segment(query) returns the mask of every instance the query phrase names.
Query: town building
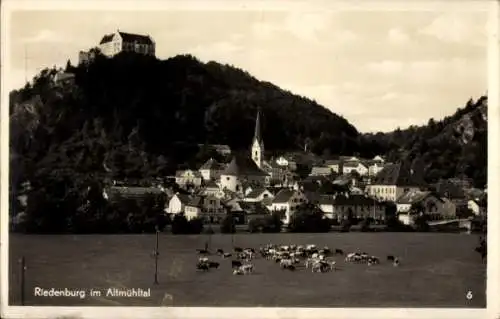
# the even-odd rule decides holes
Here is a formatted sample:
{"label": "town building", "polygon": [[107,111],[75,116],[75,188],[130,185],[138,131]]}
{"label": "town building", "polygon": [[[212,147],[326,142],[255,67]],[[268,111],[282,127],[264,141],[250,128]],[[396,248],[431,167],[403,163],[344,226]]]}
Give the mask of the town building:
{"label": "town building", "polygon": [[200,172],[202,177],[204,181],[212,180],[216,180],[220,178],[220,174],[224,169],[225,168],[223,164],[219,163],[212,158],[208,160],[200,167],[199,172]]}
{"label": "town building", "polygon": [[367,193],[371,196],[381,200],[390,201],[394,202],[401,196],[411,190],[418,191],[424,184],[423,178],[420,170],[415,170],[409,165],[405,165],[401,163],[394,164],[390,164],[385,166],[383,170],[378,173],[378,175],[373,178],[372,183],[366,187]]}
{"label": "town building", "polygon": [[344,194],[338,195],[323,195],[318,197],[315,203],[325,215],[328,218],[340,221],[344,219],[353,218],[361,219],[372,218],[377,221],[381,221],[385,220],[385,205],[377,200],[368,197],[364,195]]}
{"label": "town building", "polygon": [[307,199],[303,192],[286,189],[282,189],[277,193],[272,201],[271,205],[268,207],[271,212],[280,212],[281,214],[282,220],[285,225],[289,224],[293,215],[296,211],[297,207],[307,202]]}
{"label": "town building", "polygon": [[201,186],[203,178],[201,173],[195,170],[191,170],[187,169],[189,170],[179,170],[176,172],[175,179],[176,183],[182,187],[193,186],[193,187],[197,187]]}

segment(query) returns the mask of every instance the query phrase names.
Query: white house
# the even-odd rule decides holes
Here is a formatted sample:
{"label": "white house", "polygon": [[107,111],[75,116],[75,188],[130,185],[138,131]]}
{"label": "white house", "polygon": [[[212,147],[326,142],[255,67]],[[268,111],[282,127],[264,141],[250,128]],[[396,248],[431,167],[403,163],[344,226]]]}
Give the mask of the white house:
{"label": "white house", "polygon": [[368,166],[368,175],[371,176],[375,176],[384,168],[384,164],[381,162],[372,161]]}
{"label": "white house", "polygon": [[176,172],[176,177],[175,175],[176,183],[179,185],[184,186],[188,184],[192,184],[193,186],[198,187],[202,184],[202,180],[203,180],[201,173],[199,171],[191,170],[187,169],[189,170],[180,170]]}
{"label": "white house", "polygon": [[201,217],[202,211],[202,200],[203,198],[199,196],[195,196],[190,199],[188,203],[186,203],[184,211],[184,214],[187,220],[190,220],[194,218],[198,218]]}
{"label": "white house", "polygon": [[290,223],[291,217],[296,210],[298,206],[308,201],[307,200],[306,196],[301,192],[296,191],[288,189],[281,189],[276,195],[272,201],[270,207],[267,208],[271,211],[279,211],[283,212],[282,220],[285,225]]}
{"label": "white house", "polygon": [[313,176],[328,176],[332,174],[333,172],[331,168],[327,166],[313,166],[310,174],[308,175]]}
{"label": "white house", "polygon": [[224,192],[220,189],[219,185],[214,181],[210,180],[205,183],[203,188],[201,189],[200,194],[206,196],[214,196],[218,198],[222,198],[224,196]]}
{"label": "white house", "polygon": [[333,172],[338,173],[340,172],[341,164],[340,160],[328,160],[326,161],[325,162],[325,166],[329,167]]}
{"label": "white house", "polygon": [[285,167],[289,165],[289,161],[283,156],[279,156],[281,157],[278,157],[275,161],[277,165]]}
{"label": "white house", "polygon": [[273,199],[274,195],[268,190],[264,188],[256,188],[251,191],[244,197],[243,201],[248,202],[260,202],[267,198],[269,198]]}
{"label": "white house", "polygon": [[343,166],[342,171],[343,169],[343,174],[349,174],[353,172],[354,171],[358,173],[359,175],[363,176],[368,174],[368,168],[362,163],[358,161],[350,161],[344,163]]}
{"label": "white house", "polygon": [[216,161],[212,158],[211,158],[205,162],[200,168],[199,171],[203,179],[204,180],[206,181],[210,180],[219,179],[221,173],[225,166],[221,164]]}
{"label": "white house", "polygon": [[382,156],[378,155],[376,155],[372,160],[380,163],[384,163],[385,161],[385,160]]}
{"label": "white house", "polygon": [[467,206],[469,210],[471,210],[474,215],[479,216],[483,215],[486,207],[482,207],[486,205],[480,205],[482,204],[480,200],[470,200],[467,202]]}
{"label": "white house", "polygon": [[170,214],[177,214],[183,212],[184,212],[185,206],[187,204],[190,202],[191,198],[189,195],[177,193],[173,195],[168,204],[168,207],[166,208],[166,212]]}

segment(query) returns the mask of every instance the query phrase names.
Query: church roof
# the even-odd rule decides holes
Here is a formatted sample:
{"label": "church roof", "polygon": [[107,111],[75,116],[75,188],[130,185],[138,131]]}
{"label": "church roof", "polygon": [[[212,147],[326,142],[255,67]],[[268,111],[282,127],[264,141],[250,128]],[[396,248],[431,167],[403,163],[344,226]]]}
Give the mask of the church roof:
{"label": "church roof", "polygon": [[232,160],[226,168],[220,175],[241,176],[268,176],[268,174],[261,170],[252,159],[246,156],[234,156]]}
{"label": "church roof", "polygon": [[260,111],[258,111],[257,114],[255,126],[254,136],[254,140],[257,140],[259,144],[263,142],[261,130],[260,117]]}
{"label": "church roof", "polygon": [[199,170],[220,170],[223,166],[212,158],[211,158],[205,162],[200,168]]}

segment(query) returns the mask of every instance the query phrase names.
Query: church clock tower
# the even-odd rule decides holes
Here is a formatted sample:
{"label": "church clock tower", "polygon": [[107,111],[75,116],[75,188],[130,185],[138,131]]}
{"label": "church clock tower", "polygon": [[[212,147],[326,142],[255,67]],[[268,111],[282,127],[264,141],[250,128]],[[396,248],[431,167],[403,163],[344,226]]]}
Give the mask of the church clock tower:
{"label": "church clock tower", "polygon": [[256,164],[259,168],[262,168],[263,157],[264,153],[264,145],[261,132],[260,121],[260,111],[257,111],[257,115],[256,119],[254,135],[252,144],[251,149],[251,157]]}

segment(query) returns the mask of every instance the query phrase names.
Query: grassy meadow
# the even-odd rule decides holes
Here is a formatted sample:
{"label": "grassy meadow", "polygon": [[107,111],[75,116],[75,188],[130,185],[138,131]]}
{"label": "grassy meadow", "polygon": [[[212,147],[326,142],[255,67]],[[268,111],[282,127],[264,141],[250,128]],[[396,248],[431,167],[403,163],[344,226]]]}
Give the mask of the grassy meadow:
{"label": "grassy meadow", "polygon": [[[480,308],[486,306],[486,266],[474,250],[478,243],[477,235],[436,233],[328,233],[324,234],[236,234],[233,239],[236,246],[257,248],[267,243],[328,245],[331,249],[340,248],[347,252],[358,250],[381,257],[381,265],[345,264],[342,257],[336,257],[339,271],[327,273],[313,273],[302,268],[294,272],[281,270],[278,264],[259,258],[254,261],[255,273],[245,276],[234,276],[231,272],[231,259],[224,260],[214,255],[209,258],[221,262],[221,267],[205,273],[197,271],[195,266],[198,256],[195,249],[203,248],[208,235],[181,235],[159,234],[159,285],[154,285],[154,261],[155,235],[31,235],[11,234],[9,240],[10,258],[9,299],[10,305],[20,305],[21,295],[19,259],[24,255],[27,266],[25,281],[25,305],[84,306],[218,306],[244,307],[248,306],[285,307],[461,307]],[[51,288],[86,289],[86,298],[66,297],[38,297],[33,295],[34,287]],[[104,296],[106,288],[151,288],[151,297],[108,297]],[[228,251],[232,248],[231,235],[214,234],[210,236],[210,245],[213,250],[220,248]],[[400,256],[401,266],[396,268],[384,259],[388,254]],[[103,291],[101,296],[89,296],[90,289]],[[472,292],[472,300],[466,298],[467,290]]]}

